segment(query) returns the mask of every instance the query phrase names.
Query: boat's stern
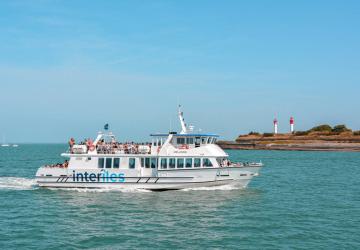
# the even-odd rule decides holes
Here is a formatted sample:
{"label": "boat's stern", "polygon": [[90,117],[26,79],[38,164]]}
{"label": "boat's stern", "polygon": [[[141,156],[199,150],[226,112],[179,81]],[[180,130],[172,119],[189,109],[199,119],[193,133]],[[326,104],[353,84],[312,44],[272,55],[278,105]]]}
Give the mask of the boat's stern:
{"label": "boat's stern", "polygon": [[47,183],[51,183],[55,181],[60,177],[65,176],[67,176],[67,168],[54,167],[48,166],[41,166],[37,171],[35,175],[36,182],[37,182],[39,186],[46,186]]}

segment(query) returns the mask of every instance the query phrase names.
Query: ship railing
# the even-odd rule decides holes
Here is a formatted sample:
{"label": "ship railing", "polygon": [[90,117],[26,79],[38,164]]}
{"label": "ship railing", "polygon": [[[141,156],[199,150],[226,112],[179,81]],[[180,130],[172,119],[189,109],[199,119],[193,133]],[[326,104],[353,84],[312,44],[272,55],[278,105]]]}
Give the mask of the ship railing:
{"label": "ship railing", "polygon": [[151,144],[139,143],[105,143],[95,145],[93,150],[90,148],[93,146],[88,146],[83,144],[77,145],[72,145],[74,146],[68,148],[67,153],[72,154],[85,154],[93,151],[94,149],[99,154],[118,154],[116,153],[123,154],[151,154],[153,148]]}
{"label": "ship railing", "polygon": [[231,166],[238,167],[249,167],[247,166],[255,167],[259,166],[260,167],[264,165],[262,163],[254,162],[235,162],[237,163],[232,163]]}
{"label": "ship railing", "polygon": [[134,150],[104,150],[98,149],[97,152],[99,154],[150,154],[150,152],[142,152]]}

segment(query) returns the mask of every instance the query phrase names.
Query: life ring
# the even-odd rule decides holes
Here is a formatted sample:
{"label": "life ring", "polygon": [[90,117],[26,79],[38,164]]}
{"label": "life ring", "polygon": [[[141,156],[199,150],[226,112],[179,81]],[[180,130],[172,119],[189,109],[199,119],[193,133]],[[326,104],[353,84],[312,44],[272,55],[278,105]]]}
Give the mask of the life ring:
{"label": "life ring", "polygon": [[95,146],[94,145],[90,145],[89,147],[89,151],[94,151],[95,150]]}

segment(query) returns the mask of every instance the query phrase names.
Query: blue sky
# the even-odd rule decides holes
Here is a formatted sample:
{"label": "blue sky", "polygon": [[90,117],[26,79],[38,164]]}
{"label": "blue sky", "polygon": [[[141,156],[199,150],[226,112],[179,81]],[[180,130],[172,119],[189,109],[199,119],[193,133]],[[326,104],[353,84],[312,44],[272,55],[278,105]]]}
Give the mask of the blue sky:
{"label": "blue sky", "polygon": [[66,142],[71,135],[77,138],[92,137],[107,122],[120,139],[146,140],[149,133],[168,131],[171,123],[174,130],[179,128],[176,115],[178,102],[183,104],[186,121],[205,131],[219,133],[226,139],[233,139],[239,134],[251,131],[271,132],[274,115],[278,118],[280,132],[287,132],[289,116],[295,116],[296,130],[304,130],[321,123],[337,124],[344,123],[356,130],[360,130],[359,108],[360,70],[360,1],[170,1],[59,1],[53,0],[0,1],[0,133],[10,142]]}

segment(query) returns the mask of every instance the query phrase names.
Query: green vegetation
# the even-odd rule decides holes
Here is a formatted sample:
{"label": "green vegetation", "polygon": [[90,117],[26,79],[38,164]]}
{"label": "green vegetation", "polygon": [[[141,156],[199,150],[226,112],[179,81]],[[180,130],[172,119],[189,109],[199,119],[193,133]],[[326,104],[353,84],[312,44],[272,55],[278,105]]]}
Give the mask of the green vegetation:
{"label": "green vegetation", "polygon": [[309,131],[296,131],[295,134],[295,136],[304,136],[309,134]]}
{"label": "green vegetation", "polygon": [[260,133],[252,131],[247,135],[258,135],[256,136],[260,135]]}
{"label": "green vegetation", "polygon": [[304,136],[309,134],[313,132],[316,132],[317,135],[338,135],[344,132],[351,132],[351,129],[347,128],[346,125],[337,125],[333,127],[327,124],[321,124],[323,125],[316,126],[311,129],[307,131],[299,131],[295,132],[295,136]]}
{"label": "green vegetation", "polygon": [[322,125],[321,125],[314,127],[313,128],[308,131],[310,132],[332,132],[332,127],[330,125],[324,124]]}
{"label": "green vegetation", "polygon": [[271,137],[275,134],[273,133],[264,133],[263,136],[266,137]]}
{"label": "green vegetation", "polygon": [[345,125],[336,125],[332,130],[332,132],[339,134],[343,132],[350,132],[351,130],[352,129],[348,129]]}
{"label": "green vegetation", "polygon": [[355,132],[354,130],[353,135],[358,136],[360,136],[360,130],[356,131]]}

